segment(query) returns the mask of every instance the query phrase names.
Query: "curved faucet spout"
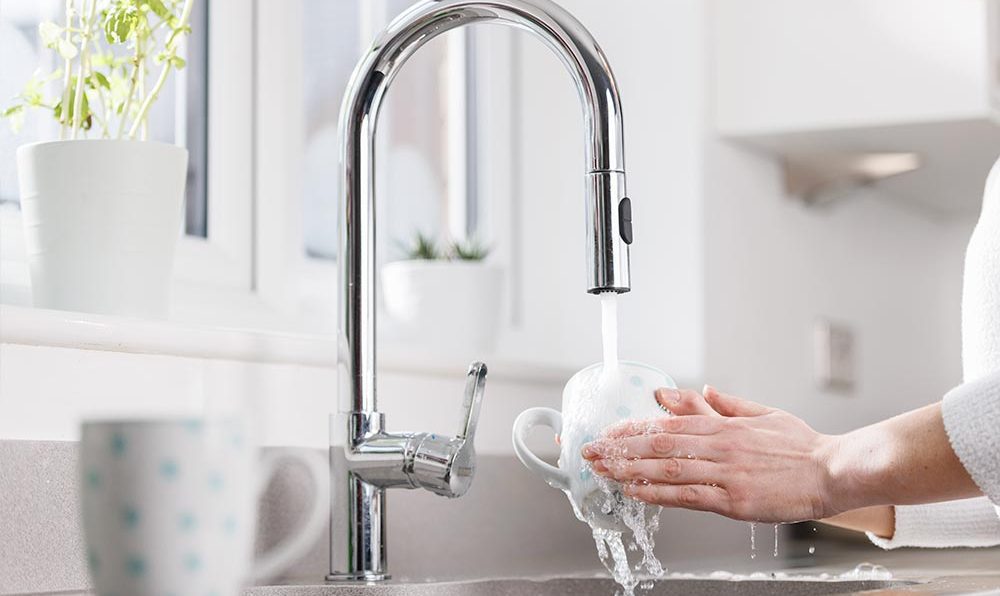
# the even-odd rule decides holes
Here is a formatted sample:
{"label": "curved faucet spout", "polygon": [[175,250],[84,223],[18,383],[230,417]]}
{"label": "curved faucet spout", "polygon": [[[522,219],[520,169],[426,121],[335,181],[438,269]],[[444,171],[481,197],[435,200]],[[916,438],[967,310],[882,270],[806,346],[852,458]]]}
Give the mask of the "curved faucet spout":
{"label": "curved faucet spout", "polygon": [[426,42],[444,32],[467,24],[493,22],[511,25],[532,32],[551,48],[571,73],[583,105],[586,131],[585,172],[588,293],[625,292],[630,290],[629,245],[632,240],[630,201],[627,197],[625,180],[622,112],[617,84],[604,52],[581,23],[558,5],[548,0],[424,0],[398,16],[376,40],[353,74],[342,105],[340,127],[343,201],[341,208],[340,234],[342,289],[340,321],[342,348],[348,351],[352,393],[350,406],[353,411],[374,411],[375,338],[375,286],[377,282],[375,251],[375,137],[379,111],[385,92],[407,58]]}
{"label": "curved faucet spout", "polygon": [[480,363],[471,367],[466,397],[466,433],[453,440],[425,433],[387,433],[376,403],[376,380],[375,135],[381,101],[396,74],[412,53],[440,33],[468,24],[492,22],[511,25],[531,32],[551,48],[569,70],[581,98],[586,131],[585,162],[587,292],[626,292],[630,290],[629,247],[632,241],[631,202],[626,193],[621,106],[617,84],[605,55],[587,30],[570,14],[549,0],[423,0],[404,12],[378,37],[355,70],[345,94],[340,121],[341,159],[340,259],[341,289],[338,342],[341,395],[337,413],[331,420],[331,470],[337,505],[331,520],[331,579],[374,580],[386,578],[384,490],[391,487],[420,487],[454,497],[466,491],[475,468],[472,438],[486,370]]}

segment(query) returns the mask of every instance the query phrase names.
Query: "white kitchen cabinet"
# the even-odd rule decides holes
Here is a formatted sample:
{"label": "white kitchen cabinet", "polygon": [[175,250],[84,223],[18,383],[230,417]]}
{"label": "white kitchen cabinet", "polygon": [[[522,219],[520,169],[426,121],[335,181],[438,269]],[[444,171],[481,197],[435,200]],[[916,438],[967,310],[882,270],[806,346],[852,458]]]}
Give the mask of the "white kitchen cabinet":
{"label": "white kitchen cabinet", "polygon": [[825,156],[889,152],[914,153],[921,164],[916,171],[881,181],[885,190],[909,202],[944,213],[970,211],[978,205],[986,171],[1000,152],[1000,129],[995,122],[998,98],[996,44],[999,32],[997,0],[715,0],[710,24],[714,65],[714,115],[716,130],[723,136],[769,151],[789,163],[823,166]]}

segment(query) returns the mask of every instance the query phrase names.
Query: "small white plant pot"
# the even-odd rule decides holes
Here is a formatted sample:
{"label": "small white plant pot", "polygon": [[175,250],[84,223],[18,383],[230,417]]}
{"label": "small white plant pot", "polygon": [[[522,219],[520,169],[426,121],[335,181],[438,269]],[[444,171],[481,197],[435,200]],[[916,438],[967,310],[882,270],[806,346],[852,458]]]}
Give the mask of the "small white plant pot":
{"label": "small white plant pot", "polygon": [[448,261],[409,260],[389,263],[382,267],[383,302],[399,336],[404,339],[416,342],[437,353],[449,355],[459,354],[475,357],[489,354],[494,350],[499,329],[503,278],[503,269],[497,266],[479,261]]}
{"label": "small white plant pot", "polygon": [[168,315],[170,282],[177,242],[181,231],[188,154],[185,148],[154,142],[115,140],[74,140],[30,144],[19,147],[17,155],[22,215],[34,306],[46,308],[139,317],[162,318]]}

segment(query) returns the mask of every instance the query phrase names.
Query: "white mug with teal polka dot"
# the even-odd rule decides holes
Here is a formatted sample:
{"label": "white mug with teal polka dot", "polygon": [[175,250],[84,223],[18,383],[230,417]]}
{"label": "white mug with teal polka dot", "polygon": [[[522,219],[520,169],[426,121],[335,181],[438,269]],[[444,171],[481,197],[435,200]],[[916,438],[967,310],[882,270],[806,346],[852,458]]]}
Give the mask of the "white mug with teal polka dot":
{"label": "white mug with teal polka dot", "polygon": [[[262,580],[282,572],[313,545],[327,526],[329,491],[327,462],[318,454],[305,450],[271,450],[262,458],[248,436],[247,426],[243,418],[218,419],[168,419],[91,421],[83,423],[81,441],[81,503],[88,564],[97,596],[235,596],[249,582]],[[275,470],[277,461],[294,458],[304,464],[314,483],[314,501],[301,529],[254,561],[253,556],[258,498]]]}
{"label": "white mug with teal polka dot", "polygon": [[[595,526],[615,530],[623,529],[619,520],[603,511],[601,505],[606,500],[581,452],[583,445],[596,439],[606,427],[624,420],[645,420],[669,415],[656,401],[655,390],[661,387],[676,388],[674,381],[659,369],[637,362],[621,361],[613,373],[605,375],[602,363],[592,365],[576,373],[565,385],[562,398],[562,412],[544,407],[531,408],[518,415],[513,427],[513,446],[518,457],[525,466],[541,475],[548,484],[565,492],[578,518]],[[558,467],[548,464],[530,450],[525,441],[528,432],[535,426],[549,426],[560,439],[561,446]]]}

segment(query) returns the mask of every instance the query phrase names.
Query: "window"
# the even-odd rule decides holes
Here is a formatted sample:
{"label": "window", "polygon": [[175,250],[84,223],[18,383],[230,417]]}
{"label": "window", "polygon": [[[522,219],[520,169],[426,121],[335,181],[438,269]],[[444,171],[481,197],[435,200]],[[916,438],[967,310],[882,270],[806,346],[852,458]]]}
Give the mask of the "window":
{"label": "window", "polygon": [[[149,138],[185,145],[190,154],[185,234],[178,247],[171,319],[207,324],[329,333],[335,326],[338,189],[338,121],[342,97],[355,64],[372,40],[412,0],[197,0],[186,48],[187,65],[162,94],[152,113]],[[481,233],[483,208],[479,203],[475,159],[474,95],[467,66],[471,41],[463,32],[449,32],[426,45],[411,58],[389,91],[379,120],[379,260],[400,259],[417,231],[443,239]],[[58,138],[58,129],[42,113],[35,113],[16,137],[3,125],[0,140],[0,299],[5,303],[30,304],[30,290],[17,205],[16,146],[33,140]],[[53,59],[40,43],[37,24],[63,13],[63,0],[3,0],[0,4],[0,103],[17,92],[41,61]]]}
{"label": "window", "polygon": [[[273,0],[257,0],[256,33],[256,175],[255,288],[279,311],[296,314],[299,328],[325,332],[335,329],[336,278],[339,153],[338,130],[342,99],[355,65],[379,31],[412,2],[405,0],[371,0],[277,2]],[[476,166],[465,146],[473,130],[465,64],[467,37],[455,30],[433,40],[413,55],[393,82],[380,113],[377,152],[378,221],[377,254],[380,262],[402,258],[417,231],[442,239],[463,237],[478,230],[470,226],[469,213],[476,213],[477,192],[468,190]]]}
{"label": "window", "polygon": [[[428,43],[412,56],[393,83],[380,115],[379,186],[380,255],[387,261],[401,258],[417,232],[434,237],[475,233],[475,222],[467,217],[475,212],[476,193],[464,185],[471,167],[464,151],[453,151],[455,142],[463,144],[470,129],[465,91],[464,53],[466,49],[464,32],[451,32]],[[306,255],[316,258],[332,258],[336,251],[336,201],[338,149],[337,133],[340,104],[354,66],[379,30],[411,4],[411,0],[387,0],[381,2],[305,0],[302,27],[304,80],[303,232]]]}
{"label": "window", "polygon": [[[148,139],[187,146],[190,154],[187,187],[185,232],[191,236],[205,237],[207,233],[206,159],[207,73],[207,5],[205,0],[195,4],[192,13],[192,34],[187,41],[186,54],[187,67],[170,79],[150,113]],[[47,21],[60,22],[66,17],[62,0],[4,0],[0,5],[0,55],[3,59],[0,75],[0,107],[19,94],[35,71],[51,72],[58,67],[54,53],[45,47],[38,33],[39,24]],[[20,144],[59,138],[59,127],[48,112],[36,110],[25,115],[18,134],[13,134],[9,122],[4,123],[4,130],[0,138],[0,203],[6,214],[12,212],[19,203],[15,153]],[[51,96],[55,83],[46,88]],[[100,137],[92,132],[90,138]]]}

